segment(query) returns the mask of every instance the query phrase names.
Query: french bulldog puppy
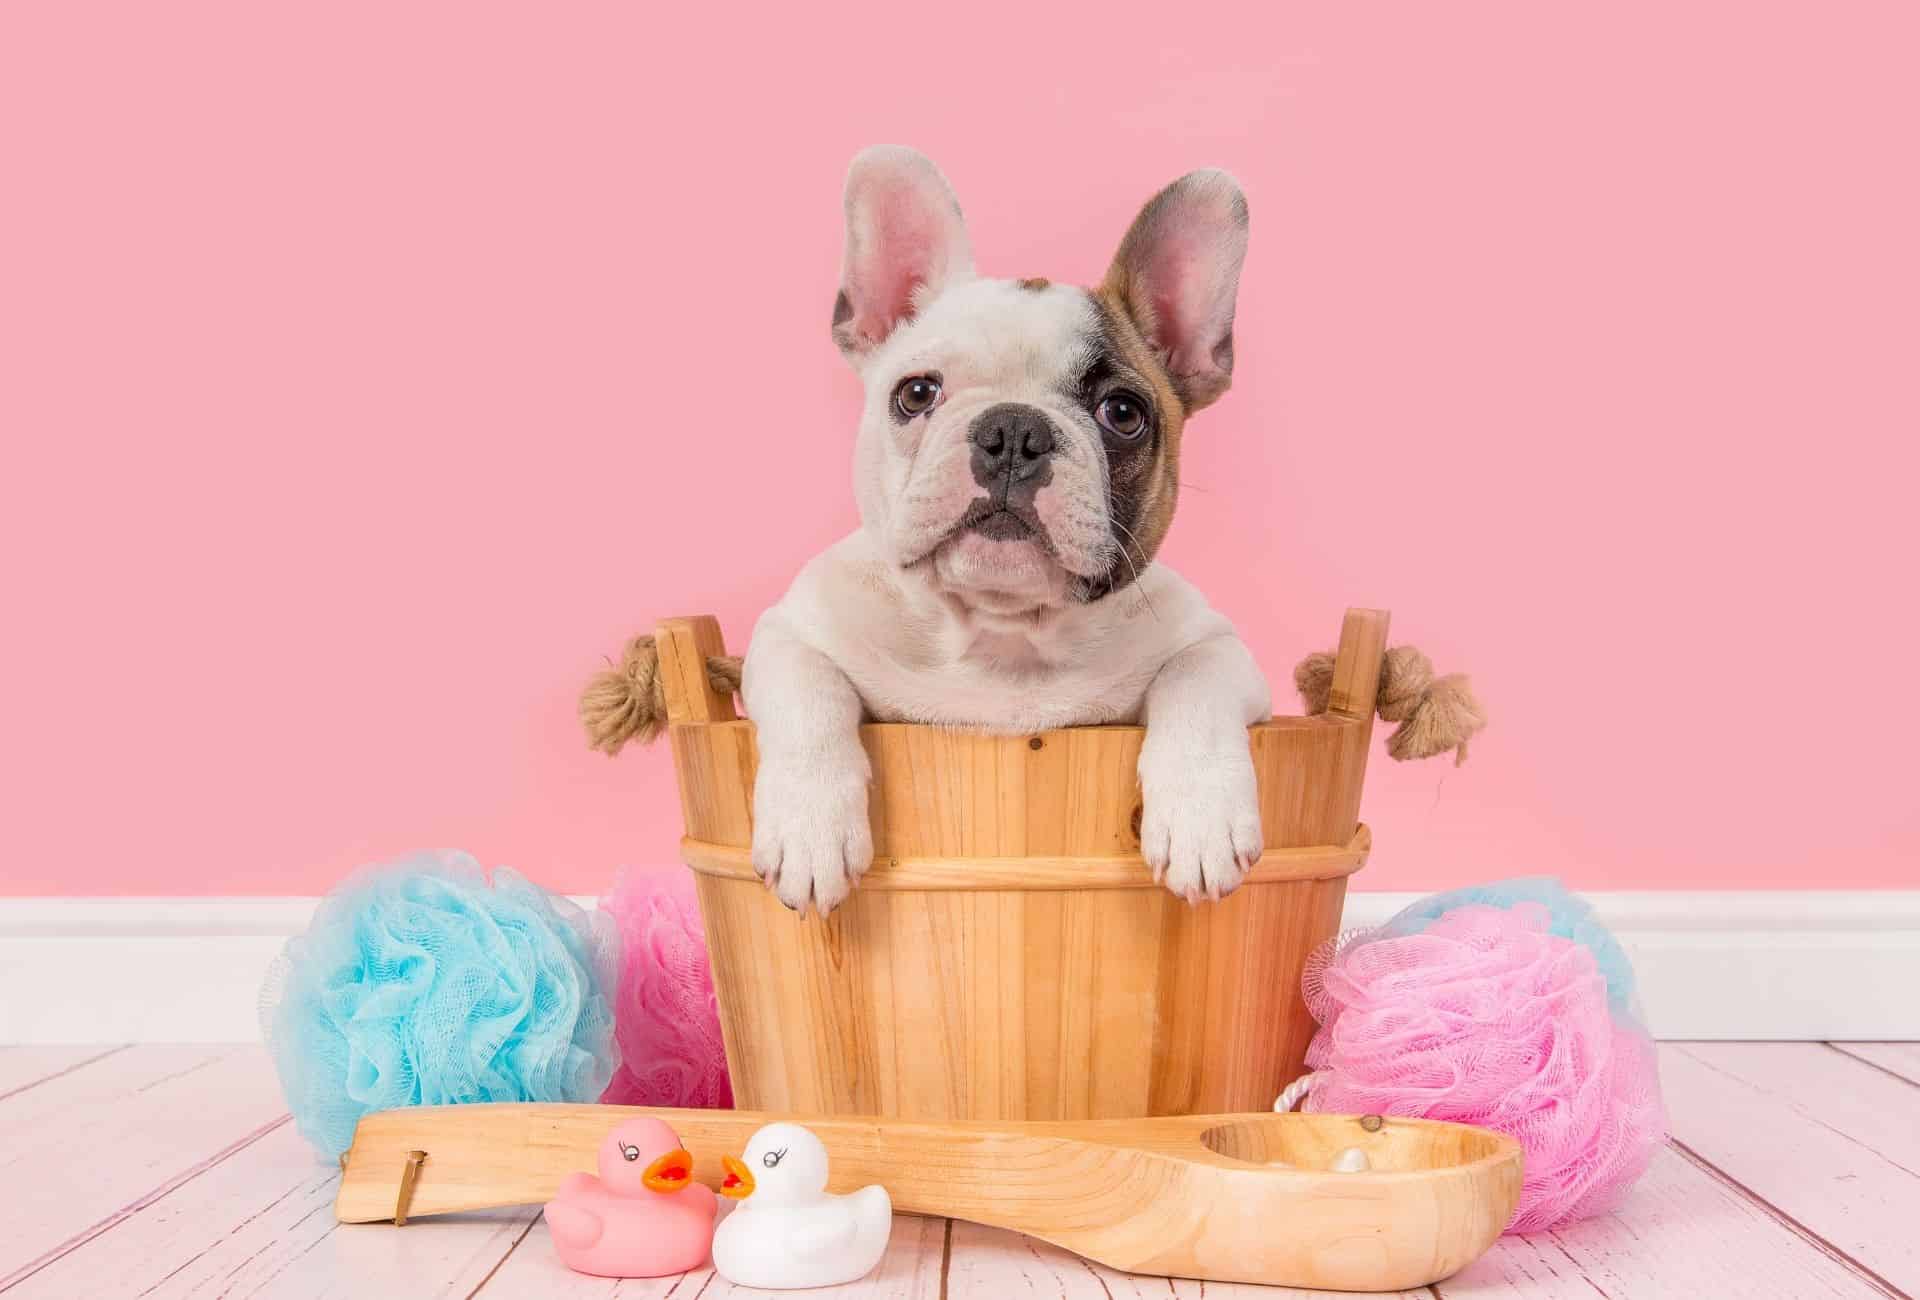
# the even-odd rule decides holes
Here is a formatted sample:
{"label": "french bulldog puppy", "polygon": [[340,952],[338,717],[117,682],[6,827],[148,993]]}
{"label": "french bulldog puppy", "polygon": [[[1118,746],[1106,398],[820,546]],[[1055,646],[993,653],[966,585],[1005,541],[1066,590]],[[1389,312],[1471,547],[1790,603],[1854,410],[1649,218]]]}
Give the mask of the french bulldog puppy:
{"label": "french bulldog puppy", "polygon": [[962,213],[945,178],[925,156],[901,147],[874,147],[855,158],[846,181],[844,262],[831,333],[864,382],[866,400],[853,451],[860,528],[806,565],[784,598],[758,621],[744,666],[743,697],[759,734],[752,861],[787,906],[826,913],[845,899],[873,857],[867,808],[870,767],[857,732],[862,720],[915,722],[1011,733],[1107,722],[1144,722],[1142,854],[1165,886],[1191,902],[1230,893],[1261,854],[1262,836],[1246,727],[1271,715],[1270,687],[1230,625],[1189,583],[1153,559],[1175,512],[1180,443],[1187,417],[1227,391],[1233,360],[1232,322],[1249,221],[1242,191],[1224,171],[1194,171],[1152,197],[1127,232],[1101,285],[1091,290],[1036,279],[1000,280],[976,274]]}

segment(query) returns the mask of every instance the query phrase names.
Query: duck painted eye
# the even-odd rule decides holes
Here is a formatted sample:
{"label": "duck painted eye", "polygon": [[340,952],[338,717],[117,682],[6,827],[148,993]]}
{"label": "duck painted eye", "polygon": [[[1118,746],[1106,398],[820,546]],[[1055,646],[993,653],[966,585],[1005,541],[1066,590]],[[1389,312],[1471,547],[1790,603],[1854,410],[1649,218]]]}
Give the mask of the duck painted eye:
{"label": "duck painted eye", "polygon": [[776,1151],[770,1151],[764,1154],[762,1162],[764,1167],[770,1169],[777,1166],[787,1153],[787,1149],[783,1148]]}
{"label": "duck painted eye", "polygon": [[620,1148],[624,1159],[630,1162],[637,1162],[640,1156],[640,1152],[637,1147],[625,1144],[621,1144]]}
{"label": "duck painted eye", "polygon": [[1148,426],[1148,408],[1145,400],[1129,390],[1122,389],[1111,393],[1101,400],[1095,411],[1096,420],[1107,432],[1124,441],[1131,441],[1143,436]]}
{"label": "duck painted eye", "polygon": [[937,403],[942,391],[941,381],[938,375],[929,374],[910,377],[902,381],[896,388],[893,399],[896,412],[906,420],[927,412]]}

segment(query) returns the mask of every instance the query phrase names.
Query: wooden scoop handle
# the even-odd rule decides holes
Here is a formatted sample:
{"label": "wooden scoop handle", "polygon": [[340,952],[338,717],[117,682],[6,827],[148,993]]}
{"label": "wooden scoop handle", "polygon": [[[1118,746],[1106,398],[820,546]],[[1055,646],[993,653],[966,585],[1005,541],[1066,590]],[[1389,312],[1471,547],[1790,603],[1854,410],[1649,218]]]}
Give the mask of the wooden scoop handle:
{"label": "wooden scoop handle", "polygon": [[[1121,1270],[1217,1280],[1357,1290],[1404,1290],[1449,1276],[1484,1251],[1509,1221],[1520,1190],[1520,1150],[1511,1139],[1465,1126],[1406,1119],[1266,1114],[1030,1123],[938,1123],[843,1117],[801,1118],[829,1150],[832,1192],[880,1182],[900,1211],[958,1218],[1021,1231]],[[597,1147],[616,1123],[650,1114],[668,1123],[695,1157],[694,1177],[716,1189],[724,1176],[719,1156],[739,1153],[757,1127],[783,1117],[753,1112],[525,1104],[400,1109],[364,1116],[344,1162],[335,1215],[343,1222],[368,1222],[544,1201],[568,1173],[594,1170]],[[1330,1168],[1336,1155],[1355,1146],[1366,1152],[1374,1173],[1338,1173]],[[414,1172],[404,1205],[401,1184],[411,1162]]]}
{"label": "wooden scoop handle", "polygon": [[[413,1217],[549,1200],[566,1174],[594,1170],[597,1148],[611,1128],[630,1116],[651,1115],[669,1124],[695,1156],[694,1179],[717,1189],[724,1177],[720,1155],[740,1153],[755,1130],[783,1116],[747,1111],[546,1104],[493,1104],[397,1109],[363,1117],[344,1163],[335,1215],[345,1223],[394,1219],[399,1177],[412,1152],[425,1150],[405,1213]],[[979,1199],[983,1213],[1026,1178],[1049,1183],[1062,1149],[1093,1149],[1104,1158],[1110,1143],[1164,1148],[1190,1158],[1215,1159],[1198,1138],[1212,1121],[1193,1119],[1037,1124],[928,1123],[860,1118],[800,1118],[828,1147],[834,1193],[883,1182],[901,1211],[973,1218],[961,1208]]]}

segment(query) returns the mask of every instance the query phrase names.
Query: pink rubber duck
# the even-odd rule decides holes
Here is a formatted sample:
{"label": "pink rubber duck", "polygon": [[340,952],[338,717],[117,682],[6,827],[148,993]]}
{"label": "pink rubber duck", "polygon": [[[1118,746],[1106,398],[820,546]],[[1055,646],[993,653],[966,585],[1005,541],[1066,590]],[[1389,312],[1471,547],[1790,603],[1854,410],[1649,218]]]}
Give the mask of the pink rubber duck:
{"label": "pink rubber duck", "polygon": [[714,1192],[692,1179],[693,1160],[672,1129],[658,1118],[642,1117],[622,1122],[602,1143],[597,1154],[598,1177],[581,1173],[569,1174],[545,1209],[546,1221],[562,1263],[577,1272],[606,1277],[658,1277],[682,1272],[705,1265],[711,1248],[717,1204]]}

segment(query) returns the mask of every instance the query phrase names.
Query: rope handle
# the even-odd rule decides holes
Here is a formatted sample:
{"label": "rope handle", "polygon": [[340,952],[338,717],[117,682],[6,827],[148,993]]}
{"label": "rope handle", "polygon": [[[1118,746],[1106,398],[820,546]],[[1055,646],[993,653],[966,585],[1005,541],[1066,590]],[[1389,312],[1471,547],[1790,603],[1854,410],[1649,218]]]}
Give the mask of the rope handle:
{"label": "rope handle", "polygon": [[[579,703],[579,715],[591,748],[616,756],[629,741],[651,744],[666,724],[668,709],[660,676],[658,646],[652,633],[633,637],[625,646],[620,664],[596,674],[583,690]],[[715,693],[732,696],[740,690],[742,657],[733,655],[707,656],[708,680]]]}
{"label": "rope handle", "polygon": [[1301,1076],[1286,1086],[1276,1099],[1272,1108],[1275,1113],[1286,1113],[1292,1111],[1306,1097],[1321,1075],[1315,1072],[1310,1072]]}
{"label": "rope handle", "polygon": [[[1397,761],[1419,760],[1453,750],[1456,766],[1466,761],[1468,742],[1487,725],[1487,715],[1465,674],[1455,673],[1436,677],[1431,660],[1415,646],[1403,645],[1386,650],[1382,660],[1376,706],[1379,719],[1400,724],[1387,742],[1388,753]],[[1294,670],[1294,682],[1310,716],[1327,712],[1337,659],[1333,652],[1319,652],[1303,658]]]}
{"label": "rope handle", "polygon": [[[1453,750],[1457,764],[1465,762],[1469,741],[1486,726],[1487,716],[1464,673],[1435,677],[1430,659],[1414,646],[1398,646],[1384,652],[1376,706],[1379,719],[1399,724],[1387,743],[1389,755],[1399,761],[1422,759]],[[615,756],[630,742],[651,743],[663,729],[667,715],[655,636],[645,633],[628,641],[619,664],[595,675],[582,692],[578,711],[591,748]],[[1309,655],[1295,667],[1294,681],[1310,715],[1327,712],[1337,656],[1332,651]],[[715,692],[730,696],[740,690],[742,658],[734,655],[712,655],[707,658],[708,679]]]}

